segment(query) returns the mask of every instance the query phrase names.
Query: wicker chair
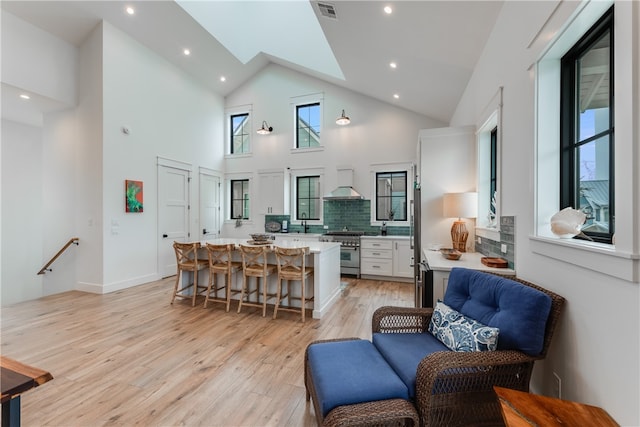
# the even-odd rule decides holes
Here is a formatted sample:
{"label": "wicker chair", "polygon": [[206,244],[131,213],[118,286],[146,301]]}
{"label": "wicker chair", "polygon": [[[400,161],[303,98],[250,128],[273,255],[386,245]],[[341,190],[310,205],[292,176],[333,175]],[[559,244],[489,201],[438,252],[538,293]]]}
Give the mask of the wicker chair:
{"label": "wicker chair", "polygon": [[[416,376],[415,404],[423,426],[504,425],[499,403],[492,386],[499,386],[528,392],[534,361],[545,358],[564,303],[564,298],[550,291],[518,278],[508,277],[511,279],[543,292],[551,297],[551,309],[546,324],[543,349],[539,356],[530,356],[519,351],[505,350],[486,352],[436,352],[427,356],[419,363]],[[381,307],[374,312],[372,320],[372,332],[393,333],[426,332],[434,309],[423,308]]]}
{"label": "wicker chair", "polygon": [[[237,312],[241,312],[243,305],[262,308],[262,317],[266,317],[267,302],[269,298],[275,298],[277,294],[268,292],[268,287],[267,278],[276,271],[277,266],[273,264],[269,264],[267,260],[267,256],[270,251],[269,247],[265,246],[248,246],[240,244],[239,248],[242,255],[243,281]],[[249,289],[249,281],[251,277],[255,277],[256,285],[254,289]],[[256,294],[256,301],[252,303],[249,299],[251,294]],[[260,298],[260,280],[262,277],[262,298]]]}
{"label": "wicker chair", "polygon": [[[175,241],[173,245],[176,257],[177,273],[171,303],[172,305],[176,297],[187,298],[192,299],[192,306],[195,306],[196,297],[206,291],[207,287],[199,284],[198,281],[199,271],[207,268],[208,260],[198,258],[198,252],[201,247],[200,242],[180,243]],[[191,272],[193,275],[193,282],[183,286],[179,290],[179,285],[183,272]],[[188,289],[192,289],[191,296],[183,293]]]}
{"label": "wicker chair", "polygon": [[[276,320],[278,310],[300,313],[302,322],[305,322],[306,308],[307,304],[313,300],[313,292],[310,296],[306,294],[306,279],[313,274],[313,267],[306,266],[306,256],[309,252],[309,247],[287,248],[275,246],[274,251],[276,255],[278,270],[278,278],[277,293],[273,316]],[[300,281],[300,297],[298,298],[291,295],[291,281]],[[300,299],[300,308],[293,307],[291,304],[291,299]],[[287,306],[283,307],[279,306],[285,297],[287,300]],[[283,293],[284,282],[287,282],[286,292]]]}
{"label": "wicker chair", "polygon": [[[227,312],[229,311],[232,294],[239,293],[242,291],[232,289],[232,275],[237,272],[242,270],[242,262],[232,261],[232,254],[235,247],[233,244],[223,244],[217,245],[206,243],[206,247],[208,255],[209,277],[209,282],[207,290],[205,294],[204,308],[207,308],[208,301],[225,303]],[[225,275],[225,284],[221,286],[218,279],[218,274]],[[220,299],[218,292],[225,289],[225,297]]]}

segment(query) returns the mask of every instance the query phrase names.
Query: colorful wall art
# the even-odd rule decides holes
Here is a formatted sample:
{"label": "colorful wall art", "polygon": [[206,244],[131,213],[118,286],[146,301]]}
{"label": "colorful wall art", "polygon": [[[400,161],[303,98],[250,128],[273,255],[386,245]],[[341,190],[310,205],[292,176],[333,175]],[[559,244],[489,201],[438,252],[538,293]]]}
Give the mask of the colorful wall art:
{"label": "colorful wall art", "polygon": [[143,181],[125,180],[125,198],[126,212],[132,212],[134,213],[143,212]]}

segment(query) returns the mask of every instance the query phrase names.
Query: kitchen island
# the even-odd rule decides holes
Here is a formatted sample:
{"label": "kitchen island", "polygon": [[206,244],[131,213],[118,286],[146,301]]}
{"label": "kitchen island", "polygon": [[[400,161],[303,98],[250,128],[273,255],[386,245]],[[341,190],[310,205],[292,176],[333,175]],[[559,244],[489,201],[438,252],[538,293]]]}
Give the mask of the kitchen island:
{"label": "kitchen island", "polygon": [[[314,273],[306,282],[306,294],[313,292],[314,297],[312,318],[319,319],[325,314],[340,295],[340,244],[331,242],[307,241],[298,241],[287,239],[273,241],[272,245],[289,248],[302,247],[309,247],[309,255],[307,255],[306,264],[314,268]],[[215,244],[232,244],[237,247],[241,244],[250,246],[247,239],[231,238],[219,238],[202,241],[203,248],[206,243]],[[277,283],[277,272],[268,279],[269,292],[275,292]],[[202,271],[198,282],[203,283],[202,280],[208,281],[208,271]],[[268,262],[276,264],[275,254],[269,254]],[[241,261],[241,254],[237,250],[234,256],[235,260]],[[236,280],[241,283],[242,272],[240,272]]]}

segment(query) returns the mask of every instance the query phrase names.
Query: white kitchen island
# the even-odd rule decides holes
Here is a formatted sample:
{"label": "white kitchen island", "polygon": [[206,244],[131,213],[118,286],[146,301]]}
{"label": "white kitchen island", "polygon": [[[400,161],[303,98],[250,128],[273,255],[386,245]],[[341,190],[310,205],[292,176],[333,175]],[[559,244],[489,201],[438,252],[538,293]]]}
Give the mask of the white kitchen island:
{"label": "white kitchen island", "polygon": [[[340,244],[331,242],[304,241],[286,240],[273,241],[273,245],[290,248],[308,246],[310,252],[307,256],[306,264],[314,268],[313,274],[306,283],[306,291],[309,295],[312,291],[314,296],[313,307],[313,318],[319,319],[325,314],[340,295]],[[215,244],[232,244],[237,246],[241,244],[248,245],[248,239],[228,238],[209,239],[201,242],[204,248],[206,243]],[[268,279],[269,292],[275,292],[277,281],[277,272]],[[200,283],[208,281],[208,272],[202,271],[199,279]],[[269,254],[268,263],[276,263],[275,254]],[[240,262],[241,255],[238,250],[234,256]],[[241,271],[236,280],[241,281]]]}

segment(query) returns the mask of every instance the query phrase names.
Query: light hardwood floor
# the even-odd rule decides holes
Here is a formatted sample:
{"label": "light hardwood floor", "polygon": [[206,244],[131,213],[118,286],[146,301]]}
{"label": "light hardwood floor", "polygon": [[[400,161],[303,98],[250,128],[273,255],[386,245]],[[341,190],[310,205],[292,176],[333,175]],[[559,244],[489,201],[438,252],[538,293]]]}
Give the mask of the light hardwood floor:
{"label": "light hardwood floor", "polygon": [[266,319],[261,317],[260,309],[246,307],[241,314],[235,313],[236,303],[227,314],[222,303],[210,303],[206,310],[199,304],[194,308],[186,299],[169,305],[174,277],[105,295],[69,292],[2,308],[1,354],[49,371],[54,375],[53,380],[24,394],[22,398],[22,426],[91,426],[114,425],[175,426],[315,426],[314,406],[306,402],[303,378],[303,355],[307,344],[314,340],[341,337],[371,338],[371,315],[376,308],[384,305],[413,306],[413,284],[343,278],[348,285],[339,300],[321,320],[309,319],[303,324],[295,313],[278,313],[278,319],[272,320],[273,307],[268,310]]}

